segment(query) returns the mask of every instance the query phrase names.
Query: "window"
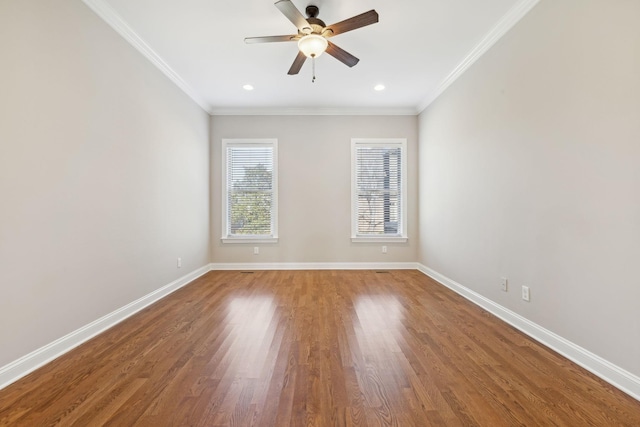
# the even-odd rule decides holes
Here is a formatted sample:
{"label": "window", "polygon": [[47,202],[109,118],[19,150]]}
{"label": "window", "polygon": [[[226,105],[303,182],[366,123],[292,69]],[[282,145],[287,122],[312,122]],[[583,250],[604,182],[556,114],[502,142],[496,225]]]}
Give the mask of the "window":
{"label": "window", "polygon": [[242,139],[223,139],[222,143],[223,153],[223,243],[249,243],[257,241],[277,241],[277,139]]}
{"label": "window", "polygon": [[352,242],[366,242],[379,241],[383,242],[406,241],[406,139],[352,139]]}

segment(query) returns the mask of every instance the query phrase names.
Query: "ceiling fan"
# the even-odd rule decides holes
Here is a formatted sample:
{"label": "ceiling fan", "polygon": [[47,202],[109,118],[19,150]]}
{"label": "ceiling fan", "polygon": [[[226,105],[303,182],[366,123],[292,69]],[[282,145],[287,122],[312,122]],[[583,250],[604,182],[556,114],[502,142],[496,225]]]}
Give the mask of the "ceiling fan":
{"label": "ceiling fan", "polygon": [[[307,17],[306,19],[290,0],[277,0],[274,5],[298,28],[297,34],[276,36],[254,37],[245,38],[245,43],[289,42],[294,41],[298,42],[299,51],[287,74],[292,75],[298,74],[307,57],[312,58],[312,62],[325,51],[332,56],[351,68],[358,63],[359,59],[329,41],[328,38],[353,30],[379,22],[378,12],[372,10],[328,26],[321,20],[317,18],[319,11],[318,6],[308,5],[305,10]],[[313,65],[314,70],[312,81],[315,81],[315,61]]]}

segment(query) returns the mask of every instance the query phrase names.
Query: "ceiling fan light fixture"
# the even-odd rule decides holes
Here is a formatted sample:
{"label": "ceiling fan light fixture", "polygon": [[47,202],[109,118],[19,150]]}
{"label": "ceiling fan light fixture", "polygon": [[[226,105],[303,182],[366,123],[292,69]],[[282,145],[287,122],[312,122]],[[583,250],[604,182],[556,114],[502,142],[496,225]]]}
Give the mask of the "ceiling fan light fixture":
{"label": "ceiling fan light fixture", "polygon": [[301,38],[298,42],[298,48],[306,57],[311,58],[316,58],[322,54],[326,50],[328,46],[328,42],[325,38],[320,35],[316,34],[310,34]]}

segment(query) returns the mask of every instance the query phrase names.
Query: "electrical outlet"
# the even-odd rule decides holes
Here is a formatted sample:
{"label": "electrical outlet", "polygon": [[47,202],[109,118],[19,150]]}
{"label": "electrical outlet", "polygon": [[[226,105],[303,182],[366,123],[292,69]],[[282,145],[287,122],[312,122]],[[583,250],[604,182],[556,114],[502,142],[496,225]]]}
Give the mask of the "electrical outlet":
{"label": "electrical outlet", "polygon": [[254,247],[253,249],[253,253],[254,255],[258,255],[259,253],[259,247]]}
{"label": "electrical outlet", "polygon": [[525,301],[530,301],[530,290],[528,286],[522,286],[522,299]]}
{"label": "electrical outlet", "polygon": [[381,248],[383,254],[386,254],[387,252],[387,246],[382,246],[382,250]]}
{"label": "electrical outlet", "polygon": [[178,257],[177,260],[177,268],[181,268],[182,266],[182,262],[181,257]]}
{"label": "electrical outlet", "polygon": [[508,279],[504,277],[502,277],[501,280],[501,290],[505,292],[509,291],[508,290]]}

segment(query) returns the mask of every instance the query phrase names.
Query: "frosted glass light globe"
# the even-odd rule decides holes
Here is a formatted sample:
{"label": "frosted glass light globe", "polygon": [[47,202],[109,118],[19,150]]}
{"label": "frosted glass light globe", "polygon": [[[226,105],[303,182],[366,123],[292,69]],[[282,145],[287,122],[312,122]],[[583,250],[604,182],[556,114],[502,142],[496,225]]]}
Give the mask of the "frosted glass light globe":
{"label": "frosted glass light globe", "polygon": [[328,46],[328,42],[325,38],[320,35],[316,34],[310,34],[303,37],[298,41],[298,48],[306,57],[313,58],[320,56],[324,52]]}

